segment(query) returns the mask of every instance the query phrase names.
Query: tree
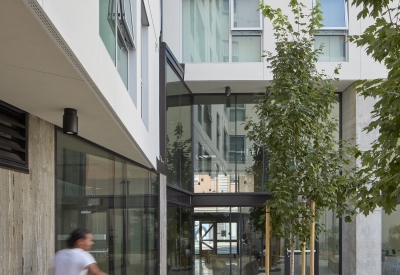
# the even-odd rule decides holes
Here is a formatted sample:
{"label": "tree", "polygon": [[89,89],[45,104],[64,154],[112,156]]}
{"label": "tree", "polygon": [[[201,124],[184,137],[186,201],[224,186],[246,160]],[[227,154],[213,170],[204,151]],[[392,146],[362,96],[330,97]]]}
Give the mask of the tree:
{"label": "tree", "polygon": [[358,15],[358,19],[363,19],[367,17],[375,18],[375,23],[368,27],[363,34],[350,37],[350,41],[354,42],[359,47],[365,47],[367,53],[376,61],[384,64],[388,71],[387,79],[376,79],[371,81],[363,80],[357,82],[357,92],[366,97],[372,97],[376,99],[372,114],[372,122],[365,128],[365,132],[379,131],[378,137],[372,144],[371,149],[363,152],[357,149],[356,157],[360,157],[361,165],[359,172],[360,180],[357,186],[358,192],[356,196],[357,206],[360,211],[367,215],[377,207],[383,207],[384,211],[389,214],[397,207],[397,198],[400,192],[400,149],[399,145],[400,129],[400,17],[399,4],[392,0],[353,0],[351,5],[363,7]]}
{"label": "tree", "polygon": [[[350,162],[335,138],[335,131],[338,131],[338,121],[330,117],[333,107],[337,102],[337,97],[334,92],[333,78],[316,69],[316,63],[322,48],[313,50],[314,41],[313,37],[322,26],[320,22],[322,18],[319,4],[315,5],[308,15],[303,12],[305,6],[297,1],[291,0],[289,6],[293,14],[295,24],[293,26],[288,17],[282,13],[281,9],[274,9],[268,5],[259,4],[263,15],[272,21],[275,40],[275,53],[267,52],[266,57],[273,74],[271,84],[259,98],[254,108],[258,120],[247,120],[245,128],[248,132],[249,139],[264,146],[268,156],[268,177],[266,183],[267,189],[274,199],[267,202],[273,216],[273,234],[278,237],[288,239],[291,250],[291,274],[294,274],[294,249],[297,244],[308,243],[311,222],[310,201],[316,201],[316,222],[320,215],[329,209],[336,210],[340,216],[349,208],[345,197],[350,188],[345,175],[340,173],[344,166]],[[336,68],[334,75],[339,74]]]}

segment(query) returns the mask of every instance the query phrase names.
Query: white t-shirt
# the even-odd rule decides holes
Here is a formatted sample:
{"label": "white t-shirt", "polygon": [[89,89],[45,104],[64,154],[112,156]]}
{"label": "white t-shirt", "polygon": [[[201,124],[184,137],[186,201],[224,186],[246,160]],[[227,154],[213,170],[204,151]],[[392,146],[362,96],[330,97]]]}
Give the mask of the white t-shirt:
{"label": "white t-shirt", "polygon": [[86,275],[88,271],[87,267],[92,264],[97,262],[94,258],[90,253],[79,248],[75,248],[71,249],[64,249],[57,252],[54,257],[53,262],[53,275]]}

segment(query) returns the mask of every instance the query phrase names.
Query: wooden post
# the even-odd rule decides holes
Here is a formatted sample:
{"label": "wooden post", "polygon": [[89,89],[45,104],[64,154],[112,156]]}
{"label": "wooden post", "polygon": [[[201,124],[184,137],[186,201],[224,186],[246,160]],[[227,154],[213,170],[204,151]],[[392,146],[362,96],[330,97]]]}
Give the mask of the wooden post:
{"label": "wooden post", "polygon": [[265,275],[270,275],[270,237],[271,226],[270,221],[271,223],[270,210],[270,209],[267,205],[266,207],[266,227],[265,246]]}
{"label": "wooden post", "polygon": [[315,201],[311,201],[311,225],[310,244],[310,275],[314,275],[314,262],[315,252],[314,254],[315,246]]}
{"label": "wooden post", "polygon": [[[306,242],[303,242],[302,247],[302,254],[301,271],[301,275],[306,275],[306,250],[305,252],[306,248]],[[304,205],[305,209],[307,207],[305,202],[304,201]],[[303,224],[304,226],[304,216],[302,219]]]}
{"label": "wooden post", "polygon": [[307,243],[303,242],[302,249],[302,256],[301,271],[301,275],[306,275],[306,254],[305,249],[306,251],[306,244]]}

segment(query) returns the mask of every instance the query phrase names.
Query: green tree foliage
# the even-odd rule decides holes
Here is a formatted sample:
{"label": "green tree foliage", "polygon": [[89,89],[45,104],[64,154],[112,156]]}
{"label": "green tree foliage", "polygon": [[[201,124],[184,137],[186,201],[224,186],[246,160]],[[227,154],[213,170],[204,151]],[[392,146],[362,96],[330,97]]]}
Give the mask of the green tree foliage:
{"label": "green tree foliage", "polygon": [[169,137],[167,135],[167,169],[168,167],[167,174],[168,178],[171,184],[176,185],[181,187],[187,185],[191,180],[191,160],[190,156],[191,150],[191,139],[183,139],[184,133],[182,122],[178,122],[174,130],[174,135],[171,142]]}
{"label": "green tree foliage", "polygon": [[[267,52],[266,57],[273,74],[271,84],[259,98],[254,108],[258,119],[247,121],[245,128],[250,139],[258,144],[263,144],[269,157],[268,178],[266,182],[267,190],[275,198],[266,203],[271,209],[273,234],[277,237],[288,239],[293,252],[296,243],[308,242],[310,234],[311,215],[310,210],[310,201],[316,201],[316,222],[327,209],[336,210],[340,216],[349,208],[346,199],[350,185],[340,171],[349,163],[335,137],[339,123],[330,116],[338,98],[334,92],[335,88],[332,83],[335,79],[316,69],[316,62],[322,49],[313,49],[314,42],[313,37],[321,26],[321,14],[319,3],[307,14],[303,12],[305,6],[297,1],[290,1],[294,25],[280,9],[274,9],[267,5],[259,4],[263,15],[272,21],[275,40],[275,53]],[[334,75],[339,72],[336,68]]]}
{"label": "green tree foliage", "polygon": [[371,149],[366,151],[357,150],[356,157],[360,157],[362,166],[359,172],[360,179],[357,186],[358,191],[356,196],[357,206],[366,216],[378,206],[382,207],[387,214],[391,213],[397,205],[397,198],[400,192],[400,149],[399,145],[400,129],[400,20],[399,2],[390,0],[353,0],[352,5],[362,8],[358,15],[358,19],[369,17],[375,18],[375,22],[365,30],[363,34],[350,37],[350,41],[354,42],[359,47],[365,47],[367,53],[376,61],[384,64],[388,71],[387,79],[377,79],[370,81],[363,80],[357,82],[357,92],[366,97],[372,97],[376,99],[376,103],[372,112],[372,121],[364,130],[370,132],[374,130],[379,131],[379,136],[373,143]]}

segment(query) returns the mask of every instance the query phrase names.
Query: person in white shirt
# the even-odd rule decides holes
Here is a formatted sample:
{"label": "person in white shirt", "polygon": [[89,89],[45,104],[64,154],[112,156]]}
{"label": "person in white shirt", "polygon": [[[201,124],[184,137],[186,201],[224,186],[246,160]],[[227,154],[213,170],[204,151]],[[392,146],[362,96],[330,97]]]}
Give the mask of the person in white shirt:
{"label": "person in white shirt", "polygon": [[91,232],[85,229],[75,229],[71,234],[67,242],[67,249],[59,250],[55,255],[53,261],[53,266],[52,275],[85,275],[89,272],[93,275],[109,275],[101,271],[96,262],[93,256],[88,252],[94,243],[93,240],[93,236]]}

